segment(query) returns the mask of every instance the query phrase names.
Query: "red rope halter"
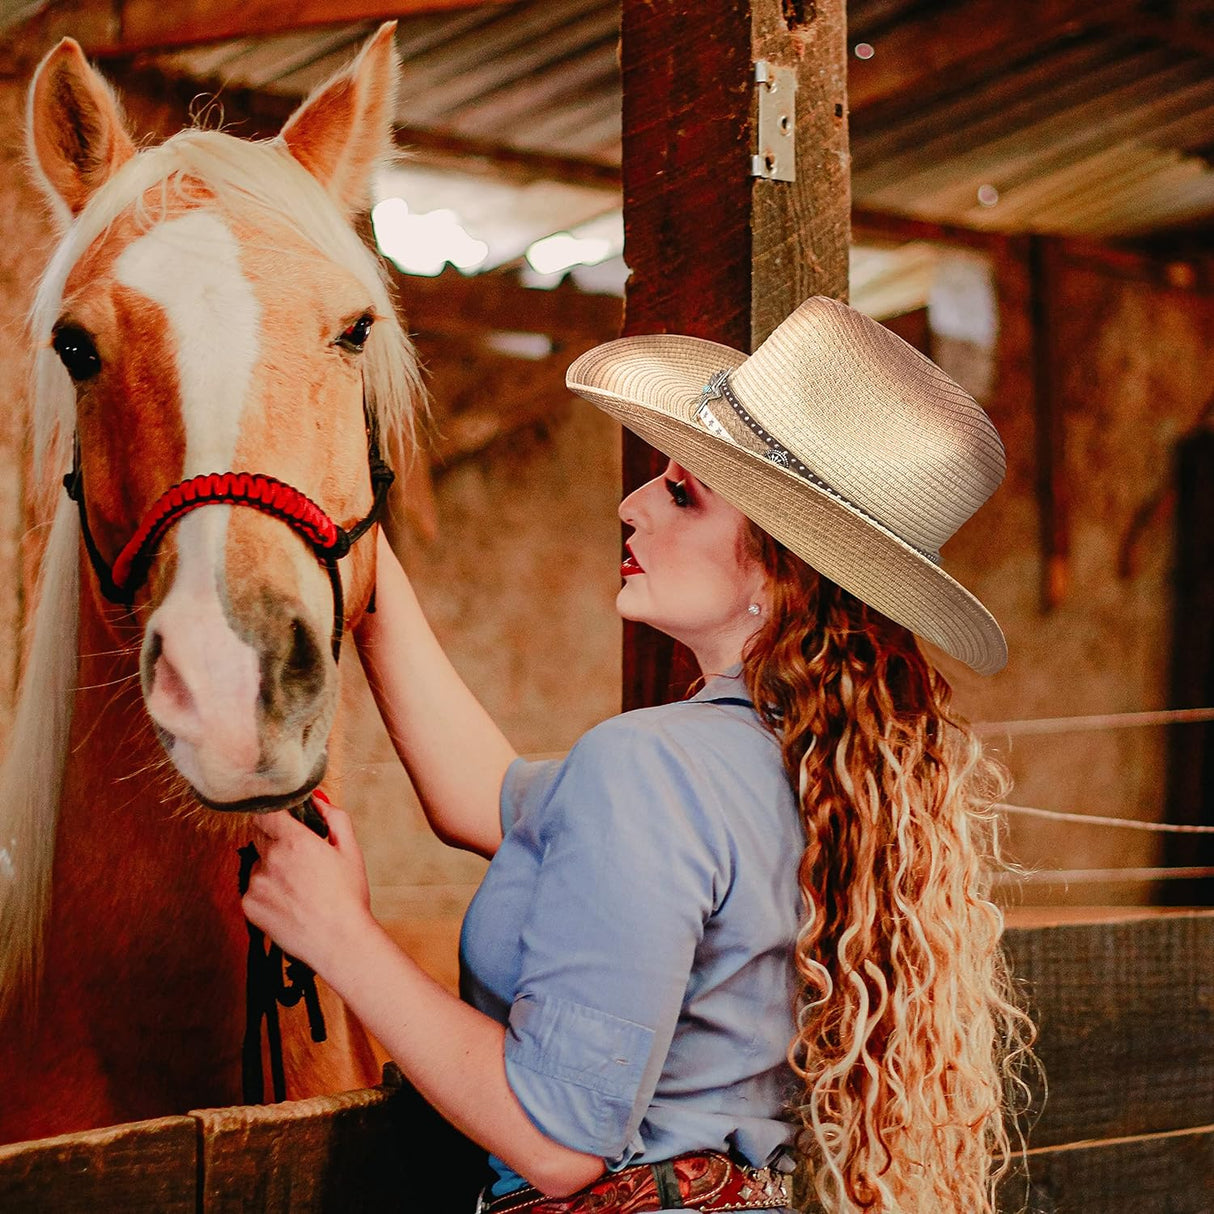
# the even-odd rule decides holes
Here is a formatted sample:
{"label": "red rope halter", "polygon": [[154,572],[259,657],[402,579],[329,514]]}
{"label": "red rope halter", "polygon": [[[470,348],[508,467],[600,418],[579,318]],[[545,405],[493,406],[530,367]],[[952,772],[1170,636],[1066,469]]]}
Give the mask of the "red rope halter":
{"label": "red rope halter", "polygon": [[295,487],[268,475],[232,472],[202,474],[169,487],[151,506],[111,566],[100,553],[89,526],[78,443],[75,448],[73,470],[64,477],[64,488],[79,507],[83,541],[103,594],[109,601],[130,607],[147,574],[158,547],[170,527],[184,515],[203,506],[218,504],[244,505],[284,521],[307,542],[329,576],[334,604],[332,651],[336,662],[344,629],[343,589],[337,563],[378,518],[395,475],[380,457],[374,424],[367,413],[368,459],[374,498],[370,512],[347,530],[338,524],[317,504]]}
{"label": "red rope halter", "polygon": [[318,554],[338,559],[349,549],[348,535],[319,506],[298,489],[275,478],[261,474],[225,472],[199,475],[170,487],[148,510],[135,533],[119,553],[112,566],[111,579],[119,593],[126,593],[133,574],[137,576],[136,585],[140,584],[155,550],[171,526],[180,518],[198,508],[212,504],[242,504],[281,519],[306,539]]}

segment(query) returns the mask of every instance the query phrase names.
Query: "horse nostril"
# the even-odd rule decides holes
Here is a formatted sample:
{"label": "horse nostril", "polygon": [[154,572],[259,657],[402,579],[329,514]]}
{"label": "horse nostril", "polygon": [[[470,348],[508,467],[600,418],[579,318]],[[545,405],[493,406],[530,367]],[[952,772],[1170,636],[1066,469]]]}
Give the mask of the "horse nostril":
{"label": "horse nostril", "polygon": [[285,690],[292,690],[306,695],[319,693],[323,680],[323,666],[321,650],[309,625],[298,616],[290,621],[288,632],[289,644],[282,668],[281,679]]}

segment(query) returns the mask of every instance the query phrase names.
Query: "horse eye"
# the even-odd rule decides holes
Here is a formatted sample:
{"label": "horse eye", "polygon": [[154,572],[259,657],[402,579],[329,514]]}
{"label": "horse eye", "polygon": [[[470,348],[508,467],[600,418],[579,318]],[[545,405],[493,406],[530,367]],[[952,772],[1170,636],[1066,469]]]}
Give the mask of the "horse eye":
{"label": "horse eye", "polygon": [[375,317],[369,313],[365,313],[341,333],[336,343],[344,349],[351,352],[361,352],[368,339]]}
{"label": "horse eye", "polygon": [[72,379],[77,382],[85,381],[97,375],[101,368],[101,360],[93,340],[85,330],[76,325],[64,325],[55,329],[52,340],[53,347]]}

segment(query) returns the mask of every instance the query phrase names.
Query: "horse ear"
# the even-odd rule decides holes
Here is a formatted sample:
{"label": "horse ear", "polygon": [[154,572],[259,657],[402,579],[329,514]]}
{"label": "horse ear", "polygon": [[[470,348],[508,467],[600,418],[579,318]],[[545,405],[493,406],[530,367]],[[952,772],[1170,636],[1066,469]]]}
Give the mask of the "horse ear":
{"label": "horse ear", "polygon": [[116,99],[104,79],[89,65],[77,41],[66,37],[44,57],[36,71],[29,93],[27,135],[30,157],[43,178],[44,189],[65,220],[80,213],[90,197],[136,152]]}
{"label": "horse ear", "polygon": [[293,114],[279,135],[294,158],[325,186],[328,192],[350,215],[366,209],[370,201],[373,171],[390,156],[399,67],[394,40],[396,21],[383,23],[350,65],[317,89]]}

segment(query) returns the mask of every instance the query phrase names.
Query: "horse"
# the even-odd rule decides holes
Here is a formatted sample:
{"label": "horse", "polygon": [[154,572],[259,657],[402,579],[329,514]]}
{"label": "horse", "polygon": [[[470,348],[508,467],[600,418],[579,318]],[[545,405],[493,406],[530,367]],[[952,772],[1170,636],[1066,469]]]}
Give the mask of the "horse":
{"label": "horse", "polygon": [[[239,908],[235,843],[250,838],[250,814],[300,806],[326,772],[337,695],[339,638],[370,605],[376,542],[348,543],[373,512],[377,435],[411,442],[411,420],[423,397],[418,367],[378,261],[352,226],[368,205],[373,173],[390,148],[398,66],[391,22],[370,38],[354,62],[304,101],[273,140],[250,141],[214,129],[184,129],[159,145],[138,149],[108,85],[69,38],[47,54],[32,79],[28,110],[29,156],[62,232],[34,300],[33,446],[39,484],[60,485],[40,568],[40,590],[0,790],[0,1141],[25,1139],[240,1102],[247,927]],[[282,1043],[290,1098],[374,1084],[379,1055],[329,990],[322,991],[330,1040],[312,1046],[301,1007],[285,1017]]]}

